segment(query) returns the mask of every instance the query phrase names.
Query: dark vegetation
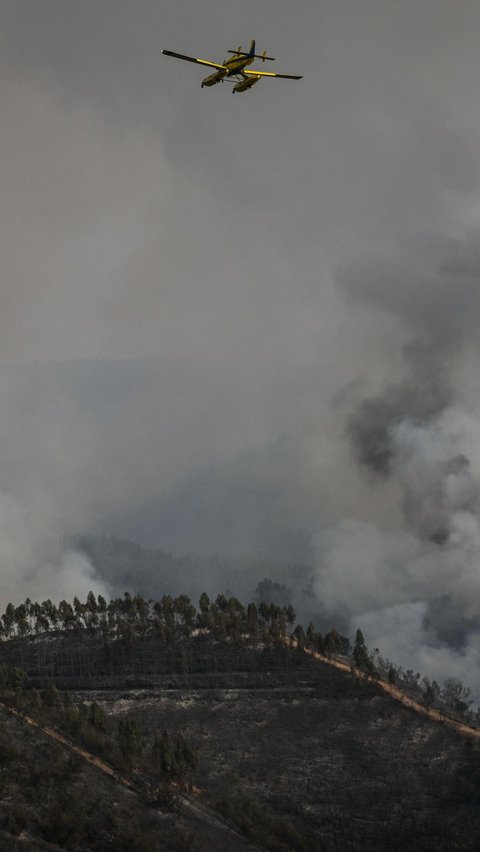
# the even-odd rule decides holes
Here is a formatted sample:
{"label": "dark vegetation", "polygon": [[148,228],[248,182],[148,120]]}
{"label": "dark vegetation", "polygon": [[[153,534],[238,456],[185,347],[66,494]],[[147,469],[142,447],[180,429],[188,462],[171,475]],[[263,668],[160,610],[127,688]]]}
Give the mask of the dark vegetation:
{"label": "dark vegetation", "polygon": [[[171,809],[165,809],[161,812],[146,807],[142,801],[119,784],[115,784],[77,756],[21,721],[2,714],[0,725],[0,849],[7,850],[67,849],[72,850],[121,850],[137,852],[152,852],[157,849],[178,852],[200,847],[193,846],[187,829],[182,826]],[[43,712],[47,716],[51,713],[45,708]]]}
{"label": "dark vegetation", "polygon": [[[460,683],[441,688],[369,652],[359,630],[353,644],[334,628],[322,636],[313,625],[296,625],[292,604],[261,601],[244,606],[237,598],[220,595],[213,601],[203,592],[196,608],[186,595],[150,600],[128,593],[109,602],[90,593],[86,601],[9,604],[1,619],[0,700],[106,762],[134,785],[135,793],[85,763],[80,757],[4,710],[0,715],[0,849],[227,849],[299,850],[426,850],[475,849],[480,847],[480,752],[477,744],[408,710],[383,693],[374,681],[380,676],[398,684],[428,705],[449,699],[449,711],[469,714],[469,694]],[[305,655],[305,648],[352,663],[371,677],[362,681]],[[279,593],[267,583],[263,590]]]}

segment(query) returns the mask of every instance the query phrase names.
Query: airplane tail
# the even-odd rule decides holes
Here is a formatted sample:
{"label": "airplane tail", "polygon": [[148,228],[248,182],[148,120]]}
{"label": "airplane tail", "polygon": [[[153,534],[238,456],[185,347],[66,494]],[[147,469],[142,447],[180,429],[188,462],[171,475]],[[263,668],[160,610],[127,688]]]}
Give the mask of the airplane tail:
{"label": "airplane tail", "polygon": [[254,38],[251,42],[248,52],[243,52],[240,47],[235,50],[228,50],[228,53],[232,53],[236,56],[243,56],[247,57],[251,59],[256,58],[262,59],[262,61],[275,59],[266,55],[266,51],[259,55],[255,53],[255,47],[256,43]]}

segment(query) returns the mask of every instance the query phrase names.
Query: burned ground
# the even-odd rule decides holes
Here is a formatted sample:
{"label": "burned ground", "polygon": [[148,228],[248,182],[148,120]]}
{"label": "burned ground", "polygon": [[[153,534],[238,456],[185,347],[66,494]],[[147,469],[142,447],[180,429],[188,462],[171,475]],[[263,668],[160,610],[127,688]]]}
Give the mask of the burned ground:
{"label": "burned ground", "polygon": [[133,694],[94,693],[110,715],[135,714],[146,740],[156,729],[182,729],[198,747],[200,758],[196,781],[208,800],[239,819],[250,801],[263,805],[270,816],[292,825],[310,849],[451,849],[454,837],[458,849],[477,849],[480,841],[480,820],[475,801],[464,792],[470,778],[478,774],[480,757],[476,747],[441,727],[419,717],[377,692],[373,685],[348,681],[348,677],[320,666],[315,683],[293,682],[287,687],[277,685],[228,689],[180,689],[140,691]]}
{"label": "burned ground", "polygon": [[[66,789],[85,825],[97,824],[97,834],[82,846],[60,833],[54,841],[63,849],[95,849],[124,848],[109,845],[111,815],[121,814],[116,832],[128,821],[128,832],[138,834],[138,850],[150,848],[312,850],[472,850],[480,847],[480,752],[476,743],[400,705],[371,682],[362,681],[293,649],[278,645],[252,647],[242,642],[221,642],[201,634],[169,647],[152,639],[144,643],[103,646],[97,637],[71,634],[14,640],[2,643],[3,659],[23,667],[39,688],[54,674],[59,689],[66,690],[76,704],[96,703],[105,711],[107,729],[113,736],[121,719],[133,718],[141,734],[142,769],[147,786],[154,784],[150,766],[154,739],[166,731],[173,737],[180,731],[198,754],[198,766],[192,781],[199,792],[181,797],[175,792],[176,812],[153,809],[109,779],[100,779],[93,768],[78,769],[77,759],[63,753],[31,732],[21,741],[18,721],[5,723],[16,728],[13,763],[6,754],[0,812],[6,834],[12,826],[12,801],[16,801],[13,817],[21,831],[36,831],[42,842],[51,842],[33,814],[48,794],[68,819],[69,809],[62,804]],[[35,805],[29,805],[25,790],[40,790]],[[18,761],[29,770],[14,771],[15,784],[9,774]],[[27,757],[26,744],[35,741],[35,754]],[[46,779],[32,782],[32,767]],[[81,664],[83,675],[71,669]],[[74,759],[77,771],[67,768]],[[120,798],[128,804],[113,805]]]}

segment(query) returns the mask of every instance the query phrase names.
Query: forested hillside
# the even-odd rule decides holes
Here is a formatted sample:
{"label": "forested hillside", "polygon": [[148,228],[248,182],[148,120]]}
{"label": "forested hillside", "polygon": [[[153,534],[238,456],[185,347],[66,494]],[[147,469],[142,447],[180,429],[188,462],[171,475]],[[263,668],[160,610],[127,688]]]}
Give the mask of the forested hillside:
{"label": "forested hillside", "polygon": [[[85,601],[9,604],[1,618],[0,715],[0,754],[3,764],[0,792],[0,830],[4,849],[27,848],[169,850],[264,849],[275,851],[321,852],[340,849],[475,850],[480,842],[480,754],[477,736],[464,736],[395,702],[377,684],[380,677],[395,683],[425,706],[442,706],[444,714],[456,712],[443,704],[446,694],[392,666],[384,672],[385,661],[371,655],[359,630],[353,643],[334,628],[322,636],[313,627],[297,624],[292,606],[252,602],[245,607],[235,597],[201,595],[197,608],[186,595],[149,600],[127,593],[108,602],[90,593]],[[125,794],[113,788],[127,785],[136,797],[117,809]],[[469,712],[458,692],[456,713]],[[100,820],[94,801],[110,815]],[[75,823],[76,800],[83,818]],[[345,672],[333,667],[340,660]]]}

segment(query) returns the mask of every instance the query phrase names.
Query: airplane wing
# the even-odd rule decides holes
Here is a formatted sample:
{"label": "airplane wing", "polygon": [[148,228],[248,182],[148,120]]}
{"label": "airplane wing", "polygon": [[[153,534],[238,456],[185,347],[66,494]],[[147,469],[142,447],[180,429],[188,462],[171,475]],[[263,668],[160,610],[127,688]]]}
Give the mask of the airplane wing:
{"label": "airplane wing", "polygon": [[274,77],[292,79],[302,79],[303,75],[296,75],[284,74],[272,72],[268,72],[252,70],[242,69],[241,74],[249,76],[254,76],[261,77],[259,76],[270,77]]}
{"label": "airplane wing", "polygon": [[162,50],[162,53],[165,55],[199,64],[206,66],[212,67],[221,70],[229,70],[225,66],[220,64],[205,60],[181,54],[167,50]]}

